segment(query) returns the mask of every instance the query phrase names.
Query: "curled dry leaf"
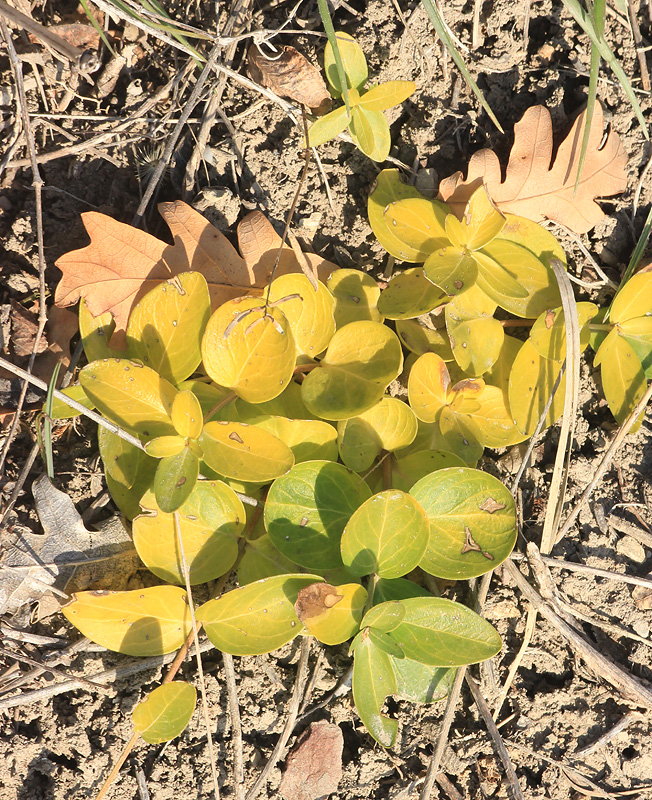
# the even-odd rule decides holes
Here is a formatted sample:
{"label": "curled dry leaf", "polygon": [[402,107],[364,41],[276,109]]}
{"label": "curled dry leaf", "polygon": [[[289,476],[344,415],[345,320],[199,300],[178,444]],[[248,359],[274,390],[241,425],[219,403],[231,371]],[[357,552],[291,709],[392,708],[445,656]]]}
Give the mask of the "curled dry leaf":
{"label": "curled dry leaf", "polygon": [[515,126],[514,142],[503,181],[500,163],[495,153],[487,149],[475,153],[469,163],[467,176],[464,180],[460,171],[441,181],[438,196],[447,203],[460,218],[471,195],[483,182],[489,195],[500,211],[525,217],[538,222],[549,219],[562,224],[578,233],[586,233],[605,217],[594,198],[611,196],[625,190],[627,182],[626,168],[627,156],[619,136],[612,129],[602,147],[604,120],[602,106],[596,102],[586,156],[577,190],[575,184],[582,143],[586,111],[579,115],[568,135],[560,145],[553,162],[553,133],[550,113],[544,106],[532,106]]}
{"label": "curled dry leaf", "polygon": [[308,107],[317,116],[327,113],[331,106],[331,99],[320,71],[293,47],[285,46],[280,54],[273,58],[265,56],[254,43],[248,50],[248,69],[252,79],[281,96],[289,98]]}
{"label": "curled dry leaf", "polygon": [[[56,262],[63,275],[55,293],[55,305],[68,307],[83,297],[94,317],[111,311],[117,324],[110,346],[121,348],[128,318],[134,305],[155,286],[179,273],[192,270],[201,272],[207,280],[213,309],[234,298],[246,295],[260,295],[269,282],[281,240],[269,221],[259,212],[250,213],[237,225],[242,258],[225,236],[189,205],[179,201],[160,204],[159,209],[174,237],[174,244],[170,245],[144,232],[99,213],[91,212],[81,215],[91,241],[87,247],[65,254]],[[285,244],[276,275],[303,270],[291,247]],[[336,266],[316,254],[305,253],[306,260],[324,282]]]}

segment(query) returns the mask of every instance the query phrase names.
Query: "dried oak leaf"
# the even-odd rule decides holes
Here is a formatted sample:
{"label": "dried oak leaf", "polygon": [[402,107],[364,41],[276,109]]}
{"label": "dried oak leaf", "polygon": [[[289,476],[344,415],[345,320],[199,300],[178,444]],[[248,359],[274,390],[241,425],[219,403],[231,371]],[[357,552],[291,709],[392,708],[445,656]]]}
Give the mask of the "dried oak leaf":
{"label": "dried oak leaf", "polygon": [[605,217],[594,198],[611,196],[625,190],[627,182],[626,170],[627,156],[619,136],[612,129],[602,147],[604,120],[602,106],[596,102],[585,161],[576,193],[575,182],[581,149],[586,111],[579,115],[568,135],[560,145],[553,162],[553,136],[551,116],[544,106],[532,106],[515,126],[514,142],[503,181],[500,163],[495,153],[487,149],[475,153],[470,160],[466,180],[460,171],[443,180],[439,187],[439,197],[452,207],[454,213],[461,217],[469,197],[483,182],[490,197],[501,211],[529,218],[537,222],[548,219],[558,222],[578,233],[585,233]]}
{"label": "dried oak leaf", "polygon": [[253,80],[281,96],[289,98],[308,107],[318,116],[327,113],[331,106],[331,98],[320,72],[300,53],[293,47],[285,46],[280,54],[273,59],[262,54],[256,44],[252,44],[248,52],[248,70]]}
{"label": "dried oak leaf", "polygon": [[[281,240],[269,221],[259,212],[253,212],[243,219],[238,227],[238,236],[243,256],[239,255],[227,238],[189,205],[179,201],[160,204],[159,209],[174,236],[174,244],[170,245],[142,231],[97,212],[87,212],[81,217],[92,242],[87,247],[65,254],[55,263],[63,273],[55,294],[55,305],[66,307],[84,297],[93,316],[111,312],[117,325],[111,344],[120,348],[131,310],[141,297],[157,285],[179,273],[190,270],[201,272],[208,281],[213,309],[235,297],[260,294],[269,281],[276,256]],[[290,246],[284,246],[277,273],[300,272],[301,267]],[[306,253],[306,259],[324,280],[335,269],[335,265],[314,254]]]}

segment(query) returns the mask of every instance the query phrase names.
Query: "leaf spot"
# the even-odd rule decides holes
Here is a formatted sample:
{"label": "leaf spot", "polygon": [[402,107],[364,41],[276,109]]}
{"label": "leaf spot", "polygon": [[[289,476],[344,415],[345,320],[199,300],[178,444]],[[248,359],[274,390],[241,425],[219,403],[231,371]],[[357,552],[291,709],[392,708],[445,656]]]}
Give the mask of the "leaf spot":
{"label": "leaf spot", "polygon": [[493,497],[489,497],[478,507],[482,510],[492,514],[499,510],[505,509],[506,505],[507,504],[496,501]]}
{"label": "leaf spot", "polygon": [[482,556],[491,561],[495,560],[493,554],[487,551],[483,551],[481,547],[476,543],[472,536],[469,528],[465,526],[465,541],[461,551],[461,555],[471,552],[480,552]]}

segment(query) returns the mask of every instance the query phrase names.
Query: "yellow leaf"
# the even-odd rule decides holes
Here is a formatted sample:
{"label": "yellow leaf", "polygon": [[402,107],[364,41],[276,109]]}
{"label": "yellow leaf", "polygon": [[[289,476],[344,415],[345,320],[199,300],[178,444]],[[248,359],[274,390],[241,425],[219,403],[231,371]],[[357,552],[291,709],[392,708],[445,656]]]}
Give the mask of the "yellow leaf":
{"label": "yellow leaf", "polygon": [[330,291],[319,281],[316,292],[306,275],[288,274],[275,279],[271,285],[269,296],[270,303],[276,304],[282,311],[291,327],[298,353],[314,358],[325,350],[335,330],[334,308],[335,301]]}

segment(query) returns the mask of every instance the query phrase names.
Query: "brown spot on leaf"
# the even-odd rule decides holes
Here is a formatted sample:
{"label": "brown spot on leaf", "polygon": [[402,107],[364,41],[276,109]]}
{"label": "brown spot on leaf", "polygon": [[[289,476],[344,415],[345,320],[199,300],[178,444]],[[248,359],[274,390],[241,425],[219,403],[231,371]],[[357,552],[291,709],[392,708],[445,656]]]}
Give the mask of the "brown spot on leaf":
{"label": "brown spot on leaf", "polygon": [[504,509],[506,507],[505,503],[498,502],[493,497],[489,497],[479,506],[480,510],[486,511],[491,514],[495,513],[496,511]]}
{"label": "brown spot on leaf", "polygon": [[235,441],[240,444],[244,444],[244,442],[237,432],[234,431],[229,434],[229,439]]}
{"label": "brown spot on leaf", "polygon": [[326,583],[315,583],[303,588],[299,591],[295,605],[295,612],[301,621],[319,616],[342,600],[342,595],[338,594],[336,587]]}
{"label": "brown spot on leaf", "polygon": [[554,310],[548,309],[545,316],[545,325],[547,329],[550,329],[554,323],[556,314]]}
{"label": "brown spot on leaf", "polygon": [[465,554],[469,552],[480,552],[482,556],[491,561],[495,560],[493,554],[487,551],[483,551],[481,547],[476,543],[472,536],[469,528],[465,526],[465,541],[460,554]]}

